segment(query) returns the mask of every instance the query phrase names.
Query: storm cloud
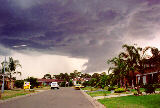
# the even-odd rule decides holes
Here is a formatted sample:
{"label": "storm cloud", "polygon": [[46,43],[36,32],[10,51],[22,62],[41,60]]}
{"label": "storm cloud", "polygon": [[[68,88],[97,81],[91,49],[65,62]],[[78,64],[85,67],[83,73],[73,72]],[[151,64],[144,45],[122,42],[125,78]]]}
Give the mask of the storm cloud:
{"label": "storm cloud", "polygon": [[[83,72],[96,72],[106,70],[107,66],[106,61],[117,54],[121,48],[121,45],[125,43],[128,38],[136,40],[151,40],[157,37],[154,35],[157,34],[160,27],[160,4],[159,0],[0,0],[1,7],[0,8],[0,44],[6,48],[18,51],[28,52],[33,50],[49,54],[64,55],[71,57],[88,59],[88,62],[83,65],[87,67]],[[17,46],[26,46],[22,48]],[[11,52],[5,51],[9,54]],[[6,53],[0,53],[2,55]]]}

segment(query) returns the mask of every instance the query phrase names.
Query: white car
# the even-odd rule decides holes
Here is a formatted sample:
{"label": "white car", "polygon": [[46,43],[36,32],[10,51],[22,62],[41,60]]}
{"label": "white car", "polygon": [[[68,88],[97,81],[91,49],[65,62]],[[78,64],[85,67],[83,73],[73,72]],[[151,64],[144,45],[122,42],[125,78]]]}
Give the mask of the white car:
{"label": "white car", "polygon": [[51,89],[55,89],[55,88],[59,89],[59,87],[58,82],[52,82],[51,85]]}

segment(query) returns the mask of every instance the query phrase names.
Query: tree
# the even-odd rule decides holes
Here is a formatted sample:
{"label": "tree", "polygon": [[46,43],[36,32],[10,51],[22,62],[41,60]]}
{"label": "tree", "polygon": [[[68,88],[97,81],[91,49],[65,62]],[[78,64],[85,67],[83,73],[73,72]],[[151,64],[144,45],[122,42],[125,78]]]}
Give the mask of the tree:
{"label": "tree", "polygon": [[[156,67],[158,68],[160,65],[160,50],[159,52],[158,48],[152,47],[145,47],[143,51],[143,53],[144,53],[149,50],[150,50],[150,51],[152,54],[152,56],[150,56],[150,61],[149,59],[150,64],[152,64]],[[145,57],[142,59],[147,59]]]}
{"label": "tree", "polygon": [[[114,64],[114,67],[110,67],[109,72],[111,69],[113,73],[116,78],[120,80],[121,85],[122,87],[122,82],[126,77],[131,79],[132,86],[133,88],[135,83],[134,80],[135,75],[134,77],[135,70],[136,71],[141,71],[142,69],[142,55],[141,57],[142,52],[142,48],[138,47],[137,47],[130,45],[128,45],[126,44],[121,47],[124,49],[125,49],[125,51],[120,53],[119,56],[114,58],[110,60],[108,60],[108,63],[110,63]],[[126,79],[124,82],[126,86]]]}
{"label": "tree", "polygon": [[81,74],[81,76],[79,77],[84,78],[91,78],[91,75],[86,73],[85,74]]}
{"label": "tree", "polygon": [[82,85],[85,87],[88,86],[90,86],[90,81],[84,81]]}
{"label": "tree", "polygon": [[70,75],[70,79],[72,79],[76,78],[76,74],[74,73],[70,73],[69,77]]}
{"label": "tree", "polygon": [[54,75],[52,76],[56,79],[61,79],[61,76],[59,75]]}
{"label": "tree", "polygon": [[91,77],[91,78],[95,78],[98,82],[99,80],[100,75],[98,73],[94,73]]}
{"label": "tree", "polygon": [[23,88],[24,82],[24,80],[16,80],[14,83],[14,85],[18,88]]}
{"label": "tree", "polygon": [[108,77],[105,72],[104,72],[100,74],[100,80],[98,84],[98,86],[100,86],[103,90],[104,88],[104,87],[108,85]]}
{"label": "tree", "polygon": [[92,87],[96,86],[97,82],[96,78],[91,78],[91,80],[89,82]]}
{"label": "tree", "polygon": [[[21,72],[17,71],[16,70],[17,67],[21,67],[21,66],[18,60],[15,60],[11,57],[9,57],[9,62],[7,62],[5,63],[5,67],[6,75],[8,75],[10,82],[10,90],[11,88],[11,79],[13,78],[12,75],[15,74],[20,74],[21,76]],[[4,74],[4,62],[0,63],[2,64],[2,71]]]}
{"label": "tree", "polygon": [[39,85],[37,81],[37,78],[31,77],[26,78],[28,79],[24,79],[29,82],[30,82],[31,88],[32,90],[35,86],[36,87]]}
{"label": "tree", "polygon": [[69,84],[70,87],[73,86],[73,81],[71,80],[70,79]]}
{"label": "tree", "polygon": [[119,80],[122,87],[122,85],[123,79],[128,75],[127,64],[125,60],[124,61],[120,54],[119,55],[119,56],[117,57],[115,57],[110,60],[108,60],[108,64],[113,64],[114,66],[115,67],[110,67],[108,71],[108,74],[112,69],[112,73],[114,77],[112,77],[112,80],[115,80],[116,78],[117,82],[117,86],[119,84]]}
{"label": "tree", "polygon": [[78,72],[78,70],[74,70],[74,73],[76,78],[81,76],[81,72]]}
{"label": "tree", "polygon": [[124,44],[126,45],[124,45],[121,47],[125,49],[125,52],[123,52],[120,54],[126,62],[127,66],[127,69],[130,73],[131,71],[132,76],[131,74],[132,83],[132,87],[134,87],[135,84],[134,79],[134,75],[135,71],[139,71],[141,63],[141,56],[142,48],[138,47],[137,47],[130,45]]}
{"label": "tree", "polygon": [[52,79],[51,75],[49,74],[45,74],[43,78],[44,79]]}

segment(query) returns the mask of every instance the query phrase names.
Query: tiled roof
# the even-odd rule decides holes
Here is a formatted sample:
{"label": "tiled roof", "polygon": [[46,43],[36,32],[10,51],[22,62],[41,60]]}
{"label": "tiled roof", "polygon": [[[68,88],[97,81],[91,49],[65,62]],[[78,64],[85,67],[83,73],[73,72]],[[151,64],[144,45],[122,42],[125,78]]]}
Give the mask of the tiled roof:
{"label": "tiled roof", "polygon": [[55,79],[39,79],[36,81],[41,82],[61,82],[65,80]]}

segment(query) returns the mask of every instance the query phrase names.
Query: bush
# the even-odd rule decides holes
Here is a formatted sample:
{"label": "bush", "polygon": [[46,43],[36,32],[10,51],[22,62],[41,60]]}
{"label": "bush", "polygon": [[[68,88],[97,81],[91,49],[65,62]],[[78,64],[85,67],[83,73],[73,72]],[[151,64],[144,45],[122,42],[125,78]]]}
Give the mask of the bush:
{"label": "bush", "polygon": [[61,83],[61,87],[65,87],[66,83],[65,81]]}
{"label": "bush", "polygon": [[117,88],[116,90],[115,88],[115,93],[120,93],[125,92],[125,89],[123,88]]}
{"label": "bush", "polygon": [[30,86],[31,84],[30,89],[33,89],[34,87],[38,87],[39,83],[38,85],[37,78],[31,77],[29,77],[25,80],[29,82],[30,82]]}
{"label": "bush", "polygon": [[138,92],[136,91],[133,92],[135,96],[138,96]]}
{"label": "bush", "polygon": [[108,91],[115,90],[116,88],[112,86],[111,85],[108,89]]}
{"label": "bush", "polygon": [[90,85],[89,81],[85,81],[85,83],[84,81],[82,85],[85,87],[88,86],[90,86]]}
{"label": "bush", "polygon": [[6,81],[4,83],[4,88],[5,90],[9,90],[9,88]]}
{"label": "bush", "polygon": [[156,88],[160,88],[160,84],[156,83],[158,84],[154,84],[152,85]]}
{"label": "bush", "polygon": [[76,81],[76,84],[81,84],[81,81]]}
{"label": "bush", "polygon": [[147,84],[142,86],[144,87],[146,93],[154,93],[156,88],[156,86],[152,84]]}
{"label": "bush", "polygon": [[69,82],[69,85],[70,87],[73,86],[73,83],[71,79]]}
{"label": "bush", "polygon": [[108,90],[108,88],[110,87],[106,86],[105,85],[104,90]]}
{"label": "bush", "polygon": [[17,88],[23,88],[24,82],[24,80],[16,80],[14,84]]}

